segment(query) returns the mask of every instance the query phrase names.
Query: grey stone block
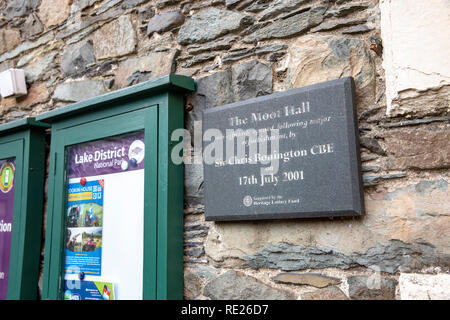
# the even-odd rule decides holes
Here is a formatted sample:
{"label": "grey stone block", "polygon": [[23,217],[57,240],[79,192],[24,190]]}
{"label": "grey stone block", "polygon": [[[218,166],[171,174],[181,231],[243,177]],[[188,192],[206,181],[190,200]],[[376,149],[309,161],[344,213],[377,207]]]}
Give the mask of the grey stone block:
{"label": "grey stone block", "polygon": [[252,277],[244,275],[235,271],[228,271],[210,282],[204,287],[203,295],[214,300],[279,300],[294,299],[295,297],[291,294],[271,287]]}
{"label": "grey stone block", "polygon": [[230,32],[238,30],[252,23],[253,19],[252,17],[238,12],[216,9],[218,8],[209,8],[205,10],[195,14],[180,28],[178,36],[178,42],[184,45],[194,43],[201,43],[213,40]]}
{"label": "grey stone block", "polygon": [[107,91],[104,84],[103,80],[87,80],[83,81],[75,81],[59,84],[56,88],[53,97],[54,100],[61,101],[73,102],[80,101],[86,99],[103,94]]}
{"label": "grey stone block", "polygon": [[165,32],[182,25],[185,20],[185,16],[178,10],[174,10],[159,14],[151,18],[147,26],[147,36],[151,36],[154,32],[159,33]]}

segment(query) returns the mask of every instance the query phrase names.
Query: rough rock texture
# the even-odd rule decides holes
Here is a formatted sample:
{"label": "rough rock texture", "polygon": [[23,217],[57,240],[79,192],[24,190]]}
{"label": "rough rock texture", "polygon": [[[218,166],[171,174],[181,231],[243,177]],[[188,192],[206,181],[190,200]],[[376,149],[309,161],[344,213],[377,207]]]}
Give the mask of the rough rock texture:
{"label": "rough rock texture", "polygon": [[336,251],[330,248],[310,247],[300,246],[287,243],[272,243],[266,246],[255,254],[243,257],[246,262],[245,267],[256,268],[274,268],[288,271],[292,270],[319,269],[334,267],[346,269],[362,266],[367,267],[376,266],[381,272],[394,273],[401,269],[408,270],[419,270],[424,267],[432,265],[445,265],[448,269],[450,266],[450,255],[438,255],[433,247],[427,244],[420,243],[413,245],[404,243],[397,240],[391,240],[388,244],[384,245],[380,244],[365,251],[360,253],[348,254]]}
{"label": "rough rock texture", "polygon": [[145,56],[126,60],[120,63],[115,73],[116,77],[116,86],[120,88],[128,86],[130,77],[137,72],[148,74],[148,79],[166,75],[174,71],[174,60],[177,54],[177,50],[172,50],[174,51],[153,53]]}
{"label": "rough rock texture", "polygon": [[312,29],[311,28],[311,32],[318,32],[329,31],[340,28],[350,26],[358,25],[362,24],[366,22],[366,19],[351,19],[347,20],[343,20],[330,22],[323,23],[316,27]]}
{"label": "rough rock texture", "polygon": [[187,68],[192,66],[206,61],[212,60],[218,55],[214,53],[206,53],[204,54],[200,54],[183,64],[184,65],[182,66]]}
{"label": "rough rock texture", "polygon": [[87,8],[93,5],[97,2],[100,2],[97,0],[74,0],[72,3],[71,8],[71,12],[78,12],[82,11]]}
{"label": "rough rock texture", "polygon": [[272,71],[269,65],[260,62],[256,60],[251,60],[251,61],[237,65],[236,67],[232,68],[232,72],[231,76],[232,80],[232,86],[234,89],[235,101],[243,100],[272,93]]}
{"label": "rough rock texture", "polygon": [[[385,193],[371,193],[369,201],[366,201],[367,210],[378,218],[368,219],[367,223],[370,230],[379,234],[383,233],[389,235],[394,239],[401,239],[406,242],[412,242],[416,239],[421,239],[435,246],[438,250],[448,255],[450,252],[450,246],[446,239],[450,225],[450,217],[449,219],[450,207],[448,201],[444,201],[445,197],[448,197],[450,190],[448,181],[441,179],[434,180],[424,180],[414,184],[403,186],[391,192]],[[429,262],[433,263],[433,259],[430,258]],[[439,265],[439,261],[435,261],[436,264]]]}
{"label": "rough rock texture", "polygon": [[185,202],[190,205],[197,205],[203,202],[203,166],[201,162],[197,163],[185,164],[185,174],[184,187]]}
{"label": "rough rock texture", "polygon": [[364,110],[373,103],[374,96],[375,72],[373,61],[364,42],[358,39],[332,36],[321,36],[316,35],[299,38],[290,48],[289,55],[288,79],[291,87],[300,87],[345,76],[350,76],[354,77],[357,90],[358,106],[358,110]]}
{"label": "rough rock texture", "polygon": [[48,70],[49,71],[55,65],[55,61],[54,60],[57,53],[56,52],[52,52],[38,59],[24,68],[26,78],[27,82],[31,83],[42,78]]}
{"label": "rough rock texture", "polygon": [[53,98],[58,101],[63,101],[74,102],[86,99],[100,95],[106,92],[106,89],[103,80],[85,80],[83,81],[75,81],[59,84],[56,88],[54,93]]}
{"label": "rough rock texture", "polygon": [[432,125],[428,127],[401,129],[392,129],[385,134],[384,140],[386,149],[390,156],[389,167],[393,169],[404,169],[408,168],[421,169],[433,169],[450,167],[450,145],[449,141],[450,135],[450,124],[444,124],[440,125]]}
{"label": "rough rock texture", "polygon": [[360,147],[366,148],[372,152],[376,154],[384,156],[386,153],[377,140],[372,138],[364,137],[360,137],[359,143],[360,141]]}
{"label": "rough rock texture", "polygon": [[200,43],[216,39],[217,38],[232,31],[238,30],[244,27],[251,21],[250,17],[244,14],[232,11],[225,10],[221,10],[214,8],[209,8],[194,15],[180,28],[178,36],[178,42],[181,44]]}
{"label": "rough rock texture", "polygon": [[274,18],[280,14],[285,13],[289,13],[305,4],[312,2],[309,0],[277,0],[272,3],[271,2],[270,6],[258,14],[258,17],[260,21],[269,20],[267,19]]}
{"label": "rough rock texture", "polygon": [[358,25],[356,26],[352,26],[342,31],[343,34],[353,34],[369,32],[370,31],[374,29],[365,25]]}
{"label": "rough rock texture", "polygon": [[281,273],[271,279],[274,281],[280,283],[284,283],[300,285],[306,285],[313,286],[319,288],[323,288],[332,285],[336,285],[340,283],[340,279],[323,275],[316,273]]}
{"label": "rough rock texture", "polygon": [[286,292],[280,291],[265,284],[252,277],[244,275],[235,271],[227,271],[227,272],[208,283],[204,289],[204,295],[214,300],[270,300],[293,299],[292,295]]}
{"label": "rough rock texture", "polygon": [[21,43],[20,31],[13,29],[3,29],[1,30],[0,31],[0,54],[11,50]]}
{"label": "rough rock texture", "polygon": [[184,15],[178,10],[174,10],[157,15],[150,19],[148,23],[147,30],[147,35],[149,36],[153,34],[154,32],[161,33],[177,27],[183,24],[185,20]]}
{"label": "rough rock texture", "polygon": [[28,39],[32,38],[40,33],[44,30],[44,26],[35,13],[31,13],[33,14],[28,15],[24,23],[21,27],[22,36],[24,39]]}
{"label": "rough rock texture", "polygon": [[23,55],[17,62],[17,67],[20,68],[24,67],[25,65],[29,64],[45,55],[50,52],[51,52],[59,47],[54,43],[45,46],[41,46],[27,54]]}
{"label": "rough rock texture", "polygon": [[194,299],[200,295],[202,291],[201,292],[202,287],[200,277],[194,273],[190,271],[186,271],[184,275],[185,282],[184,293],[184,299],[190,300]]}
{"label": "rough rock texture", "polygon": [[96,61],[92,44],[92,41],[83,41],[67,48],[62,57],[61,63],[61,67],[64,75],[70,75],[78,72],[83,70],[89,65]]}
{"label": "rough rock texture", "polygon": [[237,37],[229,37],[222,40],[206,44],[200,44],[202,45],[196,44],[188,46],[188,50],[189,54],[194,55],[205,52],[210,51],[215,51],[225,49],[230,49],[231,47],[231,43],[235,41],[236,41]]}
{"label": "rough rock texture", "polygon": [[301,296],[301,300],[349,300],[349,299],[342,290],[335,286],[331,286],[326,288],[317,290],[303,294]]}
{"label": "rough rock texture", "polygon": [[[383,174],[367,175],[368,174],[363,175],[363,183],[365,187],[378,185],[380,181],[391,179],[395,179],[402,178],[406,177],[406,173],[402,172],[400,173],[387,174]],[[376,170],[379,171],[379,170],[380,169]]]}
{"label": "rough rock texture", "polygon": [[16,98],[16,102],[19,107],[24,109],[28,109],[37,104],[40,103],[47,101],[49,97],[49,91],[44,82],[42,82],[42,83],[34,85],[28,88],[28,93],[25,97]]}
{"label": "rough rock texture", "polygon": [[51,27],[57,25],[61,23],[68,18],[70,9],[71,0],[59,0],[56,5],[55,0],[42,0],[40,5],[38,14],[40,19],[46,27]]}
{"label": "rough rock texture", "polygon": [[37,9],[39,5],[40,0],[8,0],[5,12],[6,10],[6,15],[7,19],[10,19],[16,17],[24,16],[28,14],[32,11]]}
{"label": "rough rock texture", "polygon": [[375,274],[370,277],[362,276],[352,276],[347,278],[349,289],[349,297],[354,300],[395,300],[395,293],[397,282],[397,280],[390,278],[382,278],[379,274]]}
{"label": "rough rock texture", "polygon": [[14,58],[27,51],[38,47],[42,45],[46,44],[52,40],[53,40],[54,36],[52,33],[47,33],[38,39],[34,41],[27,41],[23,42],[16,47],[12,50],[4,53],[5,54],[0,55],[0,63],[6,60]]}
{"label": "rough rock texture", "polygon": [[304,33],[313,27],[319,24],[323,21],[323,15],[326,9],[325,7],[318,7],[311,10],[283,20],[276,21],[258,30],[244,39],[243,41],[247,43],[255,42],[267,39],[278,38],[283,38]]}
{"label": "rough rock texture", "polygon": [[135,51],[136,41],[136,35],[131,21],[128,16],[120,16],[119,18],[105,25],[94,33],[93,38],[93,43],[95,56],[99,60],[126,55]]}
{"label": "rough rock texture", "polygon": [[370,4],[367,2],[358,2],[354,3],[351,1],[348,3],[344,4],[336,9],[327,11],[327,16],[330,17],[341,17],[346,16],[351,13],[358,10],[368,8]]}

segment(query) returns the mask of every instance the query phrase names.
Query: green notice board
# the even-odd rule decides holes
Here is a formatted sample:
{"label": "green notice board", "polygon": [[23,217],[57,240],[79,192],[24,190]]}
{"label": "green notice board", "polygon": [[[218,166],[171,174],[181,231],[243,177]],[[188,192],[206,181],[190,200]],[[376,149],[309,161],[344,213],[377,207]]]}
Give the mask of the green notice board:
{"label": "green notice board", "polygon": [[24,119],[0,125],[0,300],[9,299],[38,299],[38,285],[43,205],[44,187],[45,153],[45,129],[50,126],[40,123],[31,118]]}
{"label": "green notice board", "polygon": [[194,79],[172,74],[133,86],[73,104],[38,116],[37,120],[50,124],[52,135],[50,153],[48,200],[43,287],[43,299],[104,299],[108,298],[133,300],[148,299],[181,299],[183,295],[183,164],[173,163],[170,158],[172,149],[177,143],[171,141],[172,130],[184,128],[184,95],[195,90]]}

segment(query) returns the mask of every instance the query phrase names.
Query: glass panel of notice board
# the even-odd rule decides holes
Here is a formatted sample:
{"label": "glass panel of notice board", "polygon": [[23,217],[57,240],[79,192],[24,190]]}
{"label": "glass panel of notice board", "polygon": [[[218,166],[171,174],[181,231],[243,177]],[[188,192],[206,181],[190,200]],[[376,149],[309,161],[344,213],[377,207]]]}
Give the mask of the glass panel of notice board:
{"label": "glass panel of notice board", "polygon": [[64,298],[74,300],[105,299],[109,300],[118,299],[136,300],[142,299],[143,267],[144,184],[144,161],[145,153],[144,130],[133,132],[66,147],[67,200],[66,204],[64,277],[65,281]]}

